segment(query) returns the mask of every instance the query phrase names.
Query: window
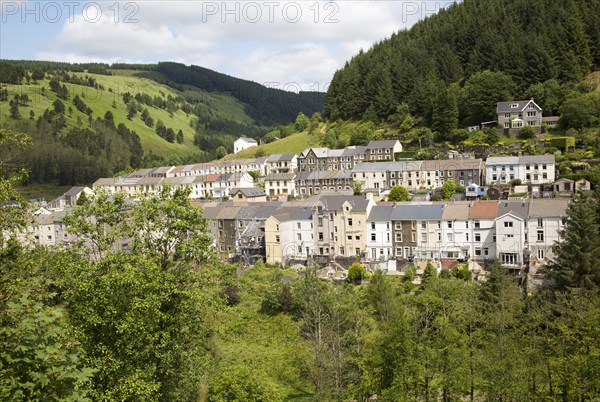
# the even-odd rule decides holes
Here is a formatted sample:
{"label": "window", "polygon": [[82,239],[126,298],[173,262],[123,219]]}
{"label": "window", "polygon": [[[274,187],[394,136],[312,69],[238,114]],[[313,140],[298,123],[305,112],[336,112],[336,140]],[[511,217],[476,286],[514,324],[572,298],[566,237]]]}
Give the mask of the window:
{"label": "window", "polygon": [[542,218],[538,218],[537,221],[537,226],[539,227],[543,227],[543,220]]}
{"label": "window", "polygon": [[481,228],[480,227],[480,221],[475,221],[474,223],[474,227],[477,229]]}
{"label": "window", "polygon": [[280,241],[280,236],[278,235],[276,235],[275,240],[278,244]]}
{"label": "window", "polygon": [[544,251],[543,249],[539,249],[538,251],[537,249],[537,258],[540,259],[544,259]]}
{"label": "window", "polygon": [[340,247],[340,255],[343,256],[345,255],[345,249],[344,247]]}
{"label": "window", "polygon": [[298,241],[302,241],[302,235],[301,233],[297,233],[297,239]]}
{"label": "window", "polygon": [[301,223],[299,222],[297,222],[297,229],[301,229]]}
{"label": "window", "polygon": [[537,233],[537,241],[539,242],[543,242],[544,240],[544,231],[542,230],[538,230]]}
{"label": "window", "polygon": [[475,233],[474,236],[474,238],[476,242],[480,242],[481,240],[481,234],[479,233]]}
{"label": "window", "polygon": [[422,243],[426,243],[427,242],[426,235],[427,234],[423,233],[421,235],[421,241]]}
{"label": "window", "polygon": [[516,103],[512,104],[511,103],[510,108],[513,109],[518,108],[520,106]]}
{"label": "window", "polygon": [[400,242],[404,241],[402,239],[402,233],[396,233],[395,236],[395,240],[396,242]]}
{"label": "window", "polygon": [[347,240],[351,241],[352,239],[352,235],[348,235],[347,238]]}
{"label": "window", "polygon": [[513,222],[509,221],[505,221],[504,223],[504,227],[507,228],[512,228],[513,226]]}
{"label": "window", "polygon": [[402,249],[401,247],[397,247],[396,250],[396,256],[402,256]]}
{"label": "window", "polygon": [[448,242],[453,242],[454,240],[453,233],[449,233],[448,232],[447,237]]}
{"label": "window", "polygon": [[489,248],[485,247],[487,248],[484,248],[484,255],[487,256],[489,255]]}
{"label": "window", "polygon": [[348,218],[348,226],[353,226],[353,220],[352,218]]}
{"label": "window", "polygon": [[468,243],[469,239],[469,233],[464,234],[466,235],[466,240]]}
{"label": "window", "polygon": [[476,247],[474,251],[476,256],[480,256],[482,255],[482,251],[480,247]]}
{"label": "window", "polygon": [[376,241],[376,235],[375,233],[371,233],[371,241],[374,241],[372,242]]}
{"label": "window", "polygon": [[323,218],[319,217],[318,220],[318,226],[321,227],[323,226]]}
{"label": "window", "polygon": [[395,224],[394,226],[396,230],[401,230],[401,223],[395,223]]}
{"label": "window", "polygon": [[517,254],[515,253],[502,253],[501,256],[501,261],[505,264],[512,265],[516,265],[518,262]]}
{"label": "window", "polygon": [[319,241],[323,241],[324,237],[323,236],[323,232],[319,232],[318,235],[318,239]]}
{"label": "window", "polygon": [[469,226],[469,222],[467,221],[465,221],[465,226],[468,230]]}
{"label": "window", "polygon": [[423,222],[422,224],[421,222],[421,227],[422,229],[426,229],[426,227],[427,227],[425,222]]}
{"label": "window", "polygon": [[372,222],[371,225],[371,230],[375,230],[376,228],[376,226],[374,222]]}
{"label": "window", "polygon": [[453,226],[453,222],[452,221],[448,221],[447,224],[447,226],[450,230]]}

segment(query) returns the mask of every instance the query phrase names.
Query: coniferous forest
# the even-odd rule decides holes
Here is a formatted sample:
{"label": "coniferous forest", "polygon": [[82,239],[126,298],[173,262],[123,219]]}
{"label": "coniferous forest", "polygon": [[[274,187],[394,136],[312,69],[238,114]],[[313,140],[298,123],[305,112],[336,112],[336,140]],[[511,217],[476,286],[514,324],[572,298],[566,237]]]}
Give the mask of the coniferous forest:
{"label": "coniferous forest", "polygon": [[557,115],[556,101],[562,102],[565,92],[583,79],[591,70],[600,67],[600,2],[596,0],[570,0],[558,2],[550,0],[466,0],[449,7],[404,31],[399,31],[366,51],[359,53],[335,74],[326,96],[325,113],[329,119],[363,119],[378,122],[384,121],[398,112],[398,108],[406,107],[411,115],[422,119],[427,127],[443,126],[445,118],[454,108],[458,109],[460,123],[464,126],[495,120],[495,104],[499,101],[536,96],[553,99],[541,99],[545,115]]}

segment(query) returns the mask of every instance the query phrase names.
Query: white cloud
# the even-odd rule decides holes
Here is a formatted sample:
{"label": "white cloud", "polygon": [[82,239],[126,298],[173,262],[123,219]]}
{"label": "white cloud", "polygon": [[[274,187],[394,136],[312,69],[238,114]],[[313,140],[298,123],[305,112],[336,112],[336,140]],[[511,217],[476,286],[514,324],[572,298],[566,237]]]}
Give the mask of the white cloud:
{"label": "white cloud", "polygon": [[[366,50],[374,43],[409,25],[448,2],[405,2],[400,1],[276,2],[264,1],[144,1],[133,3],[137,8],[124,9],[125,3],[121,1],[118,19],[113,10],[104,9],[100,20],[96,23],[90,22],[94,15],[77,14],[73,22],[66,22],[50,48],[37,53],[37,57],[74,61],[135,61],[152,62],[167,60],[199,65],[236,76],[260,82],[299,83],[304,91],[317,82],[320,90],[330,80],[334,72],[362,48]],[[137,23],[125,23],[126,16]],[[113,3],[100,3],[106,8]]]}

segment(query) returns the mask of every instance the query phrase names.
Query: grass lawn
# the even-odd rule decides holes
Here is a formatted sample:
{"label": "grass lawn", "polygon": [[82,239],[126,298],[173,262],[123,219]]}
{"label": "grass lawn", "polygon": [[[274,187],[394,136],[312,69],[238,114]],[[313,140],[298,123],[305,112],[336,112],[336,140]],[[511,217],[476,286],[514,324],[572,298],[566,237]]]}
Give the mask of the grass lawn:
{"label": "grass lawn", "polygon": [[261,145],[244,150],[234,155],[229,155],[224,159],[239,159],[254,158],[257,152],[263,151],[265,157],[266,156],[273,154],[296,153],[297,154],[307,148],[320,146],[318,134],[309,135],[307,131],[296,133],[277,141],[267,144]]}

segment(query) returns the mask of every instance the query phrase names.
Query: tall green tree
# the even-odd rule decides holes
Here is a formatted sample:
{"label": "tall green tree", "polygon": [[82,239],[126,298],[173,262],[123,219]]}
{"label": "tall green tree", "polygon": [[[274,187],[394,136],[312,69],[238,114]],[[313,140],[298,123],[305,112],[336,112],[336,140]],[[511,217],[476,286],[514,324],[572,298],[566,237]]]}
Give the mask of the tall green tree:
{"label": "tall green tree", "polygon": [[596,289],[600,284],[600,270],[597,263],[600,257],[600,224],[599,211],[597,194],[579,193],[575,198],[573,203],[569,205],[560,242],[554,247],[555,258],[548,267],[548,278],[556,289],[566,289],[574,287],[585,289]]}
{"label": "tall green tree", "polygon": [[458,107],[457,92],[456,88],[448,88],[444,85],[442,85],[438,88],[433,105],[432,130],[438,133],[439,139],[444,140],[448,139],[451,132],[457,128],[459,114]]}

